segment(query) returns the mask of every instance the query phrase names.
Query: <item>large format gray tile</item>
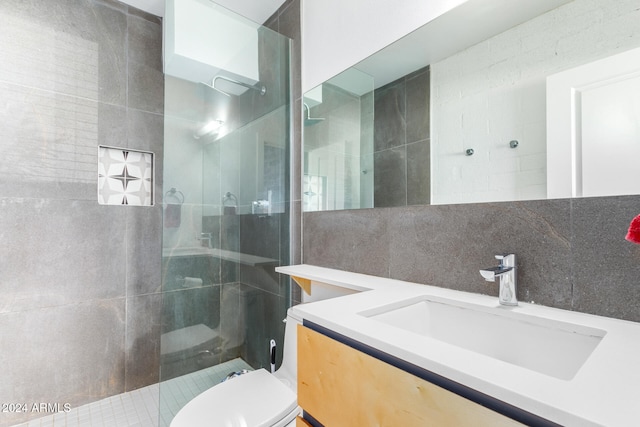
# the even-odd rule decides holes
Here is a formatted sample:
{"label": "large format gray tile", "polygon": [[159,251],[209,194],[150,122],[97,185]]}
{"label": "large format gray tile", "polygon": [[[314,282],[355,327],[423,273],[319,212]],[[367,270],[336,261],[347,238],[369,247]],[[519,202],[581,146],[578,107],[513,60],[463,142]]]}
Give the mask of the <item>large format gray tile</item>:
{"label": "large format gray tile", "polygon": [[164,76],[160,70],[157,70],[142,63],[136,62],[129,63],[129,70],[128,77],[129,81],[128,98],[129,107],[132,108],[155,113],[162,114],[164,106],[163,92],[164,84]]}
{"label": "large format gray tile", "polygon": [[305,213],[303,219],[303,263],[385,277],[389,276],[389,241],[388,218],[390,214],[390,209],[367,209],[359,210],[316,212]]}
{"label": "large format gray tile", "polygon": [[162,287],[161,280],[162,235],[159,231],[162,227],[162,206],[158,205],[151,207],[126,207],[126,260],[127,266],[126,270],[127,296],[137,295],[160,292]]}
{"label": "large format gray tile", "polygon": [[[159,25],[162,25],[162,18],[132,6],[127,6],[128,13],[133,16],[138,17]],[[123,4],[116,0],[112,0],[114,3]]]}
{"label": "large format gray tile", "polygon": [[262,23],[262,25],[274,31],[278,31],[279,23],[279,10],[275,12],[267,19],[267,20]]}
{"label": "large format gray tile", "polygon": [[162,38],[161,34],[162,26],[161,22],[155,22],[133,15],[128,17],[128,57],[129,61],[139,62],[156,69],[162,69]]}
{"label": "large format gray tile", "polygon": [[[0,382],[0,402],[34,402],[68,403],[73,407],[123,392],[125,372],[124,356],[125,302],[124,298],[103,300],[18,312],[0,314],[0,350],[0,361],[3,367],[3,378]],[[6,427],[22,421],[25,414],[3,413],[0,419],[0,426]],[[43,414],[30,414],[38,417]]]}
{"label": "large format gray tile", "polygon": [[361,156],[373,154],[374,150],[374,123],[375,119],[374,114],[374,91],[371,91],[360,97],[360,150]]}
{"label": "large format gray tile", "polygon": [[430,138],[430,76],[429,69],[427,68],[413,73],[406,77],[406,109],[406,139],[407,143],[419,141]]}
{"label": "large format gray tile", "polygon": [[375,97],[374,143],[375,151],[379,151],[406,144],[406,92],[404,80],[400,80],[375,91]]}
{"label": "large format gray tile", "polygon": [[112,104],[98,103],[97,119],[98,127],[98,132],[97,145],[116,147],[128,147],[128,130],[127,111],[126,107]]}
{"label": "large format gray tile", "polygon": [[407,202],[407,145],[397,147],[374,153],[374,204],[375,208],[382,207],[406,206]]}
{"label": "large format gray tile", "polygon": [[280,222],[283,218],[283,214],[272,214],[271,216],[249,215],[239,215],[239,237],[240,241],[239,252],[278,260],[280,256]]}
{"label": "large format gray tile", "polygon": [[296,100],[301,98],[301,38],[300,15],[300,0],[294,0],[296,1],[286,2],[279,16],[279,23],[278,32],[279,32],[292,40],[290,62],[291,66],[290,70],[291,74],[292,92],[292,99]]}
{"label": "large format gray tile", "polygon": [[31,2],[3,1],[0,5],[0,14],[3,24],[0,28],[0,80],[17,84],[124,106],[126,91],[126,15],[121,11],[102,4],[80,0],[62,0],[54,2]]}
{"label": "large format gray tile", "polygon": [[0,189],[2,196],[59,198],[66,199],[96,199],[97,159],[97,143],[107,128],[99,120],[99,104],[94,101],[4,83],[0,83],[0,96],[3,100],[0,110],[0,152]]}
{"label": "large format gray tile", "polygon": [[128,107],[145,111],[157,113],[164,113],[164,77],[162,63],[162,27],[160,23],[129,15],[128,20],[128,40],[129,44],[128,57]]}
{"label": "large format gray tile", "polygon": [[127,114],[127,140],[124,147],[136,150],[151,152],[154,154],[154,198],[156,204],[162,204],[162,199],[164,160],[164,120],[163,115],[128,109]]}
{"label": "large format gray tile", "polygon": [[245,92],[240,98],[244,101],[250,103],[244,107],[252,111],[252,118],[256,119],[271,111],[287,103],[290,92],[289,77],[291,77],[289,71],[289,42],[286,37],[265,27],[258,29],[259,45],[258,55],[260,83],[267,89],[264,95],[256,91]]}
{"label": "large format gray tile", "polygon": [[270,340],[274,339],[277,345],[276,356],[276,366],[281,363],[285,324],[281,321],[286,318],[287,303],[285,298],[264,292],[254,290],[245,293],[243,300],[244,307],[240,311],[244,313],[246,333],[241,355],[243,359],[255,368],[262,367],[269,369],[269,348]]}
{"label": "large format gray tile", "polygon": [[479,269],[498,264],[493,255],[504,253],[516,253],[518,261],[518,299],[569,309],[571,303],[571,272],[569,234],[569,201],[541,201],[533,202],[412,207],[392,209],[389,226],[391,278],[497,296],[497,284],[484,281],[479,274]]}
{"label": "large format gray tile", "polygon": [[162,297],[161,293],[127,298],[125,349],[125,364],[126,368],[125,389],[129,391],[156,383],[159,379],[160,363],[160,346]]}
{"label": "large format gray tile", "polygon": [[208,286],[181,289],[176,291],[164,292],[162,300],[162,332],[164,333],[194,325],[203,324],[212,329],[218,327],[220,320],[220,285]]}
{"label": "large format gray tile", "polygon": [[255,267],[244,265],[239,265],[239,281],[244,284],[249,285],[264,292],[276,295],[286,296],[286,289],[280,279],[280,275],[275,272],[275,266],[265,266]]}
{"label": "large format gray tile", "polygon": [[640,322],[640,294],[638,290],[640,274],[640,246],[624,240],[632,218],[640,213],[640,196],[626,196],[624,197],[611,197],[576,199],[572,200],[572,235],[573,257],[572,261],[574,280],[574,310]]}
{"label": "large format gray tile", "polygon": [[162,115],[158,114],[135,110],[129,110],[127,113],[127,126],[128,138],[126,147],[128,148],[153,152],[158,153],[158,157],[162,158],[164,143],[164,119]]}
{"label": "large format gray tile", "polygon": [[102,206],[95,202],[34,199],[5,198],[0,200],[0,223],[4,224],[4,229],[0,236],[0,269],[3,273],[0,287],[3,297],[0,303],[0,312],[17,311],[55,305],[60,305],[89,300],[121,297],[125,296],[125,209],[119,206]]}

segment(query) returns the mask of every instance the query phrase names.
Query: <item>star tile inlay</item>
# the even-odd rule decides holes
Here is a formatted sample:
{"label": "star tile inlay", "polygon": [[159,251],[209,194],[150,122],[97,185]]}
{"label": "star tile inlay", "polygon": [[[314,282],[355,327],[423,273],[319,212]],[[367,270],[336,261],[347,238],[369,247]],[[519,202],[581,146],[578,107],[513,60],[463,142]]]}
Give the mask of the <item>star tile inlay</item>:
{"label": "star tile inlay", "polygon": [[153,153],[116,148],[100,146],[98,158],[98,200],[100,204],[149,206],[153,205],[152,179],[153,175]]}

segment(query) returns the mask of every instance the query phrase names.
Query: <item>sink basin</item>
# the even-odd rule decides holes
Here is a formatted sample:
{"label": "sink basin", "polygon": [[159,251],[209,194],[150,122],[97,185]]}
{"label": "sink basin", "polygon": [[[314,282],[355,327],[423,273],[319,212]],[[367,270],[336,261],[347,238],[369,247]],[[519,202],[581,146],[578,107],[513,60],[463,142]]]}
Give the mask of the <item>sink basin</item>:
{"label": "sink basin", "polygon": [[577,373],[606,334],[606,331],[581,325],[518,313],[503,307],[488,307],[441,298],[424,296],[361,312],[360,315],[416,334],[434,339],[515,365],[563,380],[571,380]]}

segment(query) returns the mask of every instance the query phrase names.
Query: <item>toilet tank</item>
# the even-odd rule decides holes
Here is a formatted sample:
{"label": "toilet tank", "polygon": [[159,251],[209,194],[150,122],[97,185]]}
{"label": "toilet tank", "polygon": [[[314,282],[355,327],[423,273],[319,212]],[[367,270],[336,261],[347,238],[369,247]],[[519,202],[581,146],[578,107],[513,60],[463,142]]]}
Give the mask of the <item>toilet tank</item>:
{"label": "toilet tank", "polygon": [[295,392],[297,389],[297,325],[302,324],[302,320],[293,315],[292,310],[288,309],[286,320],[282,365],[280,367],[275,373],[274,375],[289,387]]}
{"label": "toilet tank", "polygon": [[[302,319],[295,314],[292,307],[288,309],[287,313],[285,331],[282,365],[275,373],[276,376],[293,390],[297,392],[297,325],[302,325]],[[352,289],[340,286],[310,280],[310,294],[303,290],[301,299],[303,304],[344,296],[364,291],[365,289]]]}

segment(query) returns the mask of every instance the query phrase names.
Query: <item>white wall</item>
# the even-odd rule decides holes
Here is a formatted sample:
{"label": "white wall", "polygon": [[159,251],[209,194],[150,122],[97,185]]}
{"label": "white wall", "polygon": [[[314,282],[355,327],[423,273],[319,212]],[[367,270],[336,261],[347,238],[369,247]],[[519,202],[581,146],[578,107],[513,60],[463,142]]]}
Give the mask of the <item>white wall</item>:
{"label": "white wall", "polygon": [[389,44],[467,0],[404,0],[400,2],[393,0],[302,0],[301,5],[302,39],[302,89],[303,93],[311,89],[353,65]]}
{"label": "white wall", "polygon": [[[166,15],[163,21],[163,58],[165,74],[194,82],[206,82],[211,84],[213,78],[223,71],[222,75],[253,85],[259,80],[258,50],[259,46],[258,29],[260,25],[243,18],[207,0],[166,0]],[[227,85],[220,81],[220,86],[226,91],[239,95],[247,89],[233,85]]]}
{"label": "white wall", "polygon": [[[640,46],[640,13],[638,0],[577,0],[439,62],[431,64],[432,104],[432,200],[433,204],[546,198],[546,107],[545,80],[547,75],[636,47]],[[513,138],[520,142],[518,149],[509,149],[509,142]],[[463,155],[466,148],[474,148],[475,154],[470,157]]]}

